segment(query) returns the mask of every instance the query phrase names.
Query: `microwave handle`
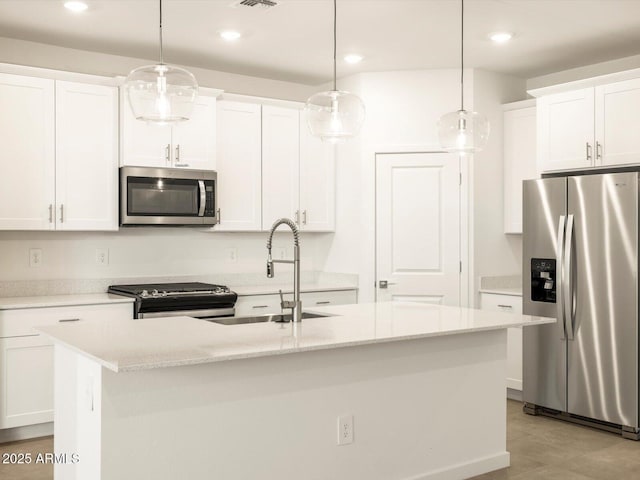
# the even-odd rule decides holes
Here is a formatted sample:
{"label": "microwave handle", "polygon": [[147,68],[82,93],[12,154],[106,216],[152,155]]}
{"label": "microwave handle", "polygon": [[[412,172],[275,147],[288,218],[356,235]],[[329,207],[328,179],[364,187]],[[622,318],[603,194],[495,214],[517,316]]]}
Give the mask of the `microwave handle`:
{"label": "microwave handle", "polygon": [[199,217],[203,217],[204,215],[206,204],[206,197],[205,186],[204,181],[200,180],[198,180],[199,189],[200,193],[200,205],[198,215]]}

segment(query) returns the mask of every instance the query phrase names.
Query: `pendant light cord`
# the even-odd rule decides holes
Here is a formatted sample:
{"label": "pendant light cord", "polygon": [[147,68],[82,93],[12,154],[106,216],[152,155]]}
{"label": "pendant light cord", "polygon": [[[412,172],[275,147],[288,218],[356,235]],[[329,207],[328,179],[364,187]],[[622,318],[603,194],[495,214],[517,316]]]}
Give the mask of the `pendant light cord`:
{"label": "pendant light cord", "polygon": [[461,110],[464,111],[464,0],[461,0]]}
{"label": "pendant light cord", "polygon": [[162,24],[162,0],[159,0],[159,37],[160,59],[160,65],[164,65],[163,56],[163,45]]}
{"label": "pendant light cord", "polygon": [[334,14],[333,45],[333,90],[337,92],[336,71],[337,46],[337,0],[334,0]]}

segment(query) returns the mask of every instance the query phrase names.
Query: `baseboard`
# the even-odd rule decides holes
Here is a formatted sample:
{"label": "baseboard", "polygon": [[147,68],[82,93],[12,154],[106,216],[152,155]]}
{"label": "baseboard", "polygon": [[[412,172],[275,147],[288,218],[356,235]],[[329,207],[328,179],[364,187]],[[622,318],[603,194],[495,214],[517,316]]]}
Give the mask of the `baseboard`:
{"label": "baseboard", "polygon": [[492,456],[476,459],[463,464],[459,464],[411,477],[404,480],[458,480],[464,478],[469,478],[511,466],[510,465],[510,453],[505,451]]}
{"label": "baseboard", "polygon": [[0,443],[4,443],[40,437],[53,435],[54,430],[54,426],[53,422],[39,424],[5,429],[0,429]]}
{"label": "baseboard", "polygon": [[520,390],[515,389],[511,388],[507,388],[507,398],[513,400],[514,400],[522,402],[523,398],[522,391]]}

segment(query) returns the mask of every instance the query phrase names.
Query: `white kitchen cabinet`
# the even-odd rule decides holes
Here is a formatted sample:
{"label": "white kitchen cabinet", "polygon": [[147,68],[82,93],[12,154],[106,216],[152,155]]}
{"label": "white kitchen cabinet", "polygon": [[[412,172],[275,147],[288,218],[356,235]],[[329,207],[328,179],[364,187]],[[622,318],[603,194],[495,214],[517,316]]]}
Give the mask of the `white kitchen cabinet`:
{"label": "white kitchen cabinet", "polygon": [[542,96],[538,100],[538,161],[541,171],[548,171],[589,167],[608,166],[640,163],[640,137],[634,133],[640,125],[634,114],[640,107],[640,79],[634,79],[571,91]]}
{"label": "white kitchen cabinet", "polygon": [[49,422],[53,420],[53,346],[47,339],[36,332],[34,327],[66,322],[74,323],[102,319],[112,320],[121,319],[133,319],[133,303],[116,303],[110,304],[7,310],[0,311],[0,400],[0,429]]}
{"label": "white kitchen cabinet", "polygon": [[[507,332],[507,387],[513,390],[522,391],[523,366],[522,361],[522,327],[516,328],[509,328]],[[480,308],[484,310],[517,314],[522,314],[522,297],[520,296],[489,293],[480,293]]]}
{"label": "white kitchen cabinet", "polygon": [[118,230],[118,93],[116,87],[60,81],[56,81],[56,147],[55,178],[56,215],[55,222],[56,230]]}
{"label": "white kitchen cabinet", "polygon": [[[235,316],[238,317],[268,314],[281,314],[280,297],[277,293],[275,294],[251,295],[238,296],[235,308]],[[310,310],[314,307],[334,305],[351,304],[357,303],[357,290],[337,290],[323,291],[301,292],[301,300],[303,307],[303,311]],[[291,300],[292,292],[284,293],[285,300]]]}
{"label": "white kitchen cabinet", "polygon": [[535,100],[527,100],[503,105],[503,151],[504,173],[503,183],[504,189],[504,233],[513,234],[522,234],[522,184],[523,180],[533,179],[538,177],[536,166],[536,113]]}
{"label": "white kitchen cabinet", "polygon": [[299,202],[299,110],[290,108],[267,105],[263,105],[262,112],[262,228],[267,231],[277,219],[284,217],[292,218],[298,225],[300,221]]}
{"label": "white kitchen cabinet", "polygon": [[262,107],[262,159],[263,229],[268,231],[275,220],[284,217],[292,218],[302,231],[335,231],[335,147],[311,135],[307,127],[303,111],[291,108],[268,106]]}
{"label": "white kitchen cabinet", "polygon": [[305,112],[301,110],[300,117],[300,138],[299,205],[301,229],[305,231],[335,231],[335,145],[328,142],[324,142],[311,134],[306,121]]}
{"label": "white kitchen cabinet", "polygon": [[54,80],[7,74],[0,74],[0,129],[3,143],[2,170],[0,177],[0,230],[42,230],[53,229],[54,225],[50,220],[55,202],[55,118]]}
{"label": "white kitchen cabinet", "polygon": [[262,135],[261,104],[227,101],[220,101],[217,105],[218,126],[217,131],[217,153],[216,168],[218,175],[218,223],[214,230],[225,231],[260,231],[262,227]]}
{"label": "white kitchen cabinet", "polygon": [[117,124],[117,88],[109,86],[0,74],[0,100],[3,104],[0,121],[7,147],[6,168],[0,182],[3,198],[0,204],[0,228],[16,230],[118,230],[117,204],[117,157],[118,147]]}
{"label": "white kitchen cabinet", "polygon": [[198,95],[190,120],[170,126],[163,126],[148,123],[135,119],[123,90],[121,97],[121,165],[156,167],[170,167],[209,170],[216,170],[216,96]]}

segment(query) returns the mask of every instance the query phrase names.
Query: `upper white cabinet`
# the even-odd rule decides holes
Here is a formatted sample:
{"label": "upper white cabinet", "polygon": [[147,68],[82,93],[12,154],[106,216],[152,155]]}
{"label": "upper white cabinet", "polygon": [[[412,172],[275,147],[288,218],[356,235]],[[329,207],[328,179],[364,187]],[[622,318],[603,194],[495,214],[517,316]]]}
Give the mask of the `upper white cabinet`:
{"label": "upper white cabinet", "polygon": [[172,126],[160,126],[143,122],[135,119],[125,95],[123,93],[121,104],[121,165],[128,165],[158,167],[171,167],[195,169],[212,170],[216,169],[216,96],[198,95],[192,115],[190,119]]}
{"label": "upper white cabinet", "polygon": [[538,100],[538,163],[542,171],[640,163],[640,137],[634,133],[640,125],[634,114],[640,107],[640,79],[634,79],[571,91],[541,96]]}
{"label": "upper white cabinet", "polygon": [[55,180],[57,212],[55,222],[57,230],[114,230],[118,228],[118,132],[117,128],[118,108],[118,96],[116,87],[56,81],[56,171]]}
{"label": "upper white cabinet", "polygon": [[300,114],[300,169],[299,176],[301,228],[306,231],[335,231],[335,145],[328,142],[324,142],[312,135],[307,125],[304,110]]}
{"label": "upper white cabinet", "polygon": [[504,233],[522,234],[522,181],[538,177],[536,166],[536,114],[535,99],[509,104],[503,106],[503,136],[504,186]]}
{"label": "upper white cabinet", "polygon": [[118,228],[117,207],[117,150],[118,146],[117,127],[117,89],[111,86],[77,83],[5,74],[0,74],[0,100],[3,106],[0,112],[0,123],[7,152],[3,159],[3,174],[0,180],[2,200],[0,204],[0,228],[14,230],[114,230]]}
{"label": "upper white cabinet", "polygon": [[287,216],[300,225],[299,192],[299,110],[289,108],[264,105],[262,109],[262,157],[263,229],[268,230],[277,219]]}
{"label": "upper white cabinet", "polygon": [[55,202],[55,184],[53,180],[55,172],[55,112],[54,81],[49,79],[36,78],[0,73],[0,129],[3,141],[2,170],[0,177],[0,228],[15,230],[39,230],[54,229],[54,224],[50,222]]}
{"label": "upper white cabinet", "polygon": [[260,231],[262,226],[261,145],[261,108],[259,104],[228,101],[219,101],[217,107],[218,124],[217,133],[218,138],[216,168],[218,175],[218,224],[214,229],[222,231]]}

